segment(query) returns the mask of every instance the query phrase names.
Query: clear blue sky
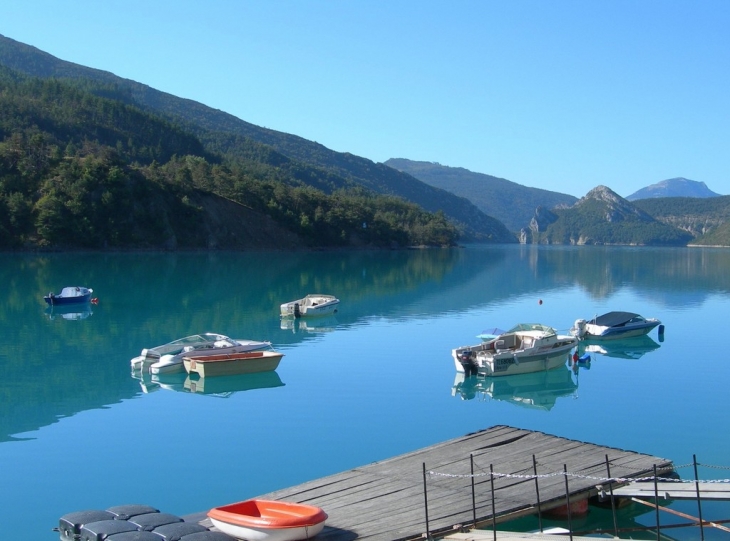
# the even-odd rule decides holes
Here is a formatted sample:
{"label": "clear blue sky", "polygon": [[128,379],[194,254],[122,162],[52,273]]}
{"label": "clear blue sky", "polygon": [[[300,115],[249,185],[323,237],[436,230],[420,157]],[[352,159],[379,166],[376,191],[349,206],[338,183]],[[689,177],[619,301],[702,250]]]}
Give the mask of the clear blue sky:
{"label": "clear blue sky", "polygon": [[597,185],[607,185],[623,197],[662,180],[680,176],[702,182],[718,194],[730,194],[730,0],[477,0],[473,1],[383,0],[220,0],[163,2],[156,0],[5,0],[0,16],[0,34],[36,47],[59,58],[106,71],[227,112],[252,123],[319,142],[329,148],[382,162],[393,157],[436,162],[580,197]]}

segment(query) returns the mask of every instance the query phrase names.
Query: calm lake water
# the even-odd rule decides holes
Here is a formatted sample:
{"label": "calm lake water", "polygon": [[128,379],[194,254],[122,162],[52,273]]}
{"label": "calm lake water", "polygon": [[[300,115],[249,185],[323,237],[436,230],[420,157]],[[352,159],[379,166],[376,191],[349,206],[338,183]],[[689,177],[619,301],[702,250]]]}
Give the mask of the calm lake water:
{"label": "calm lake water", "polygon": [[[0,518],[5,529],[22,524],[22,539],[57,539],[57,519],[68,512],[141,502],[178,515],[197,512],[380,460],[496,425],[504,424],[671,459],[678,465],[690,464],[694,453],[702,464],[729,467],[726,399],[730,378],[724,322],[730,314],[730,250],[578,247],[469,247],[449,250],[337,253],[70,254],[3,254],[0,270],[4,286],[0,317],[7,337],[0,353],[4,369],[0,387],[0,462],[3,466]],[[594,353],[590,369],[558,369],[549,375],[479,386],[459,384],[450,355],[452,347],[478,342],[474,335],[489,327],[508,328],[519,322],[540,322],[567,332],[575,320],[612,310],[626,310],[661,319],[667,329],[662,341],[654,329],[647,344],[617,351]],[[128,363],[140,350],[198,332],[218,332],[233,337],[272,341],[285,356],[276,372],[255,377],[212,379],[192,388],[184,375],[157,383],[132,379]],[[278,316],[278,304],[315,292],[338,295],[342,305],[335,317],[283,325]],[[83,314],[49,313],[41,297],[71,284],[92,287],[99,303]],[[647,508],[636,511],[625,520],[652,525],[656,514]],[[730,477],[724,469],[700,468],[703,480]],[[672,506],[696,515],[696,505],[677,503]],[[694,539],[698,534],[676,530],[675,539]],[[702,508],[705,518],[727,518],[728,506],[717,517]],[[691,479],[691,467],[678,472]]]}

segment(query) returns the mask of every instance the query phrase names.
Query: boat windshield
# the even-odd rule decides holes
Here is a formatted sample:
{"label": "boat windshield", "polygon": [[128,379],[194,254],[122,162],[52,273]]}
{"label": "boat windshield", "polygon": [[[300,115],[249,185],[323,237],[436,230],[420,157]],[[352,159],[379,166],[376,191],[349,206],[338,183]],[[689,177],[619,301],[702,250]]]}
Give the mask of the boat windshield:
{"label": "boat windshield", "polygon": [[174,344],[182,346],[192,346],[212,343],[216,339],[213,337],[206,337],[202,335],[193,335],[186,337],[182,338],[170,343],[170,345]]}
{"label": "boat windshield", "polygon": [[557,334],[554,328],[544,325],[536,323],[523,323],[515,326],[506,332],[511,333],[529,331],[538,331],[543,332],[549,335],[552,334]]}

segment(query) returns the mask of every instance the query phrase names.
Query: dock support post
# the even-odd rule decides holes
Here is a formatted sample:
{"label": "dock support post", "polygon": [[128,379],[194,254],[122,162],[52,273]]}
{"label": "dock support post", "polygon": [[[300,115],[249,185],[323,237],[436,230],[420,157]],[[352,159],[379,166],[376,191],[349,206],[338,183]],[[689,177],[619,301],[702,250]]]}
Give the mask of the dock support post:
{"label": "dock support post", "polygon": [[427,488],[426,475],[426,469],[425,462],[423,462],[423,475],[424,497],[425,520],[426,522],[426,533],[427,539],[431,539],[429,523],[428,508]]}
{"label": "dock support post", "polygon": [[493,464],[490,464],[490,478],[492,506],[492,519],[493,537],[494,541],[498,540],[497,539],[496,526],[496,512],[495,503],[494,480],[494,475]]}
{"label": "dock support post", "polygon": [[660,524],[659,505],[658,498],[659,500],[658,493],[658,489],[657,468],[655,463],[653,467],[654,481],[655,505],[656,518],[657,534],[657,541],[661,541]]}
{"label": "dock support post", "polygon": [[704,541],[704,533],[702,513],[701,503],[701,499],[699,487],[699,480],[698,475],[696,455],[693,453],[693,460],[695,479],[695,483],[697,499],[699,524],[701,535],[701,540]]}
{"label": "dock support post", "polygon": [[537,503],[538,518],[539,530],[542,534],[543,530],[541,511],[541,505],[539,489],[538,474],[537,469],[536,458],[534,454],[532,455],[533,461],[533,469],[535,477],[535,484]]}
{"label": "dock support post", "polygon": [[566,496],[566,501],[568,521],[570,540],[572,541],[573,537],[572,518],[570,498],[567,467],[567,464],[564,464],[564,473]]}
{"label": "dock support post", "polygon": [[473,528],[477,527],[476,507],[475,500],[475,492],[474,469],[474,465],[473,454],[470,454],[471,479],[472,502],[473,518]]}
{"label": "dock support post", "polygon": [[610,469],[610,465],[608,455],[607,453],[605,456],[607,472],[607,477],[609,484],[610,497],[611,503],[612,513],[614,528],[614,534],[617,539],[618,537],[618,531],[615,501],[613,493],[612,484],[612,479]]}

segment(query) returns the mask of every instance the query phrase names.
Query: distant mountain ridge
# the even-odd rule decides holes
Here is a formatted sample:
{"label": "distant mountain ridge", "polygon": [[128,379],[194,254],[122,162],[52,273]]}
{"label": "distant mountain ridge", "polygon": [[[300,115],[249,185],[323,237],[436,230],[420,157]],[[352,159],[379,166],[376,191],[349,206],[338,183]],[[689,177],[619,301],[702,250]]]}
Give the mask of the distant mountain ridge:
{"label": "distant mountain ridge", "polygon": [[255,126],[222,111],[213,109],[195,101],[177,97],[131,80],[118,77],[109,72],[86,67],[59,59],[36,48],[0,35],[0,63],[26,74],[43,78],[55,77],[76,80],[88,79],[110,85],[115,99],[122,99],[183,125],[198,135],[201,129],[219,133],[224,138],[246,137],[269,146],[290,159],[325,170],[331,174],[330,187],[316,186],[332,191],[349,183],[356,184],[380,194],[393,195],[415,203],[431,213],[441,211],[461,229],[464,240],[507,243],[517,242],[516,237],[498,220],[484,213],[468,200],[441,189],[429,185],[407,174],[349,153],[335,152],[319,144],[297,136]]}
{"label": "distant mountain ridge", "polygon": [[548,211],[538,208],[529,228],[522,229],[519,241],[529,244],[614,245],[667,245],[678,246],[685,245],[692,239],[692,235],[671,225],[660,222],[638,207],[620,196],[605,186],[597,186],[571,207]]}
{"label": "distant mountain ridge", "polygon": [[693,181],[682,177],[677,177],[656,183],[641,189],[626,197],[627,200],[632,201],[651,198],[674,197],[689,197],[702,198],[716,197],[721,196],[709,189],[704,182]]}
{"label": "distant mountain ridge", "polygon": [[539,206],[550,209],[556,207],[573,205],[578,199],[574,196],[537,188],[526,187],[505,179],[485,174],[473,172],[463,168],[451,167],[432,162],[416,161],[400,158],[392,158],[383,163],[389,166],[409,174],[428,184],[443,189],[470,200],[483,212],[501,221],[512,231],[518,232],[529,223],[535,210]]}

